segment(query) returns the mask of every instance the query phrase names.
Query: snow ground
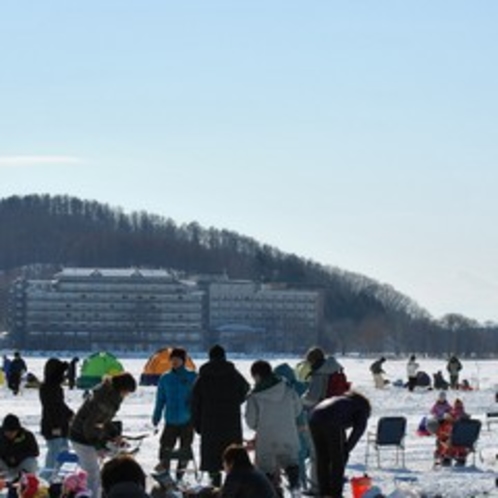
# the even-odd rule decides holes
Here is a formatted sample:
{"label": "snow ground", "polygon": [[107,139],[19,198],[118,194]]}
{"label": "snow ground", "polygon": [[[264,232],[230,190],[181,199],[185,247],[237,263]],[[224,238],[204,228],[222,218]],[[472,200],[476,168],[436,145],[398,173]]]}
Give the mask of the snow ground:
{"label": "snow ground", "polygon": [[[366,435],[352,453],[347,471],[348,477],[361,476],[366,471],[385,495],[407,486],[429,496],[439,495],[450,498],[485,496],[498,496],[495,484],[497,474],[498,424],[492,425],[489,431],[485,421],[486,411],[498,411],[495,395],[498,387],[497,369],[498,361],[464,361],[462,377],[479,386],[478,390],[466,392],[448,392],[448,399],[452,402],[458,396],[463,400],[468,413],[483,421],[475,464],[459,469],[452,468],[434,469],[432,458],[435,442],[433,437],[420,437],[415,433],[420,420],[430,410],[438,392],[422,390],[411,393],[404,389],[391,386],[379,391],[374,388],[369,369],[372,359],[338,358],[344,366],[349,379],[353,382],[353,387],[363,393],[371,400],[373,411],[368,430],[373,431],[380,416],[403,415],[407,417],[408,423],[406,442],[406,468],[395,465],[394,452],[387,450],[381,453],[381,469],[377,468],[374,453],[365,466]],[[155,387],[139,387],[136,393],[125,400],[118,416],[124,422],[124,431],[129,434],[152,433],[151,416],[154,403]],[[37,389],[24,389],[21,396],[15,397],[3,386],[0,390],[0,418],[11,412],[20,416],[23,424],[38,435],[43,458],[44,449],[43,438],[39,434],[40,407]],[[144,440],[137,458],[146,471],[151,471],[156,463],[158,444],[158,435],[152,435]],[[405,378],[406,360],[388,360],[385,365],[387,376],[391,381]],[[125,368],[138,377],[145,363],[146,358],[126,358],[121,361]],[[46,357],[27,357],[28,369],[41,379]],[[420,363],[423,370],[430,374],[445,367],[444,360],[422,359]],[[66,400],[73,409],[77,409],[82,402],[82,392],[66,390]],[[236,359],[235,363],[250,382],[249,370],[253,359]],[[271,359],[272,366],[286,361],[293,366],[298,360]],[[352,496],[348,485],[345,490],[345,496]],[[251,438],[251,431],[246,428],[246,437]],[[199,443],[197,436],[194,443],[197,452]],[[196,359],[198,367],[205,359]]]}

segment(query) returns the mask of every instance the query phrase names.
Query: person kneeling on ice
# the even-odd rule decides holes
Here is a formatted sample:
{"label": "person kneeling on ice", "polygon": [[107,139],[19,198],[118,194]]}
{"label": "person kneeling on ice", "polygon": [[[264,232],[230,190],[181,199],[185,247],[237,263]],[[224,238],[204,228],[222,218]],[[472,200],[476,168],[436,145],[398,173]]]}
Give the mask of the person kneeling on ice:
{"label": "person kneeling on ice", "polygon": [[4,419],[1,427],[0,440],[0,472],[4,473],[7,478],[16,478],[22,473],[35,473],[38,467],[37,458],[39,455],[39,446],[33,433],[22,427],[18,417],[13,414],[7,414]]}

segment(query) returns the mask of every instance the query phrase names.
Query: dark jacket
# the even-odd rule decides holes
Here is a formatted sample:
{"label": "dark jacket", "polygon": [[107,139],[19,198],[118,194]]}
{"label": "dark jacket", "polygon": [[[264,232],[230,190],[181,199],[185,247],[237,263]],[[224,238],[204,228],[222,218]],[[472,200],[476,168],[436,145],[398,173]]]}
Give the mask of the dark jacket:
{"label": "dark jacket", "polygon": [[23,428],[20,428],[17,435],[12,441],[6,438],[3,432],[0,432],[0,459],[4,461],[8,467],[15,468],[26,458],[39,456],[39,448],[35,437],[33,433]]}
{"label": "dark jacket", "polygon": [[371,364],[370,369],[371,373],[374,374],[380,374],[385,373],[383,369],[383,364],[385,360],[381,359],[379,359],[377,360]]}
{"label": "dark jacket", "polygon": [[9,369],[9,376],[21,376],[23,372],[27,371],[27,366],[23,358],[19,357],[16,357],[11,361]]}
{"label": "dark jacket", "polygon": [[233,470],[228,473],[220,494],[220,498],[278,498],[275,490],[268,478],[260,471],[254,468],[242,469]]}
{"label": "dark jacket", "polygon": [[348,453],[354,448],[366,429],[371,410],[369,402],[362,396],[357,396],[353,394],[326,399],[319,403],[313,410],[310,416],[310,425],[318,424],[324,426],[330,426],[334,428],[339,428],[343,430],[352,429],[345,443],[346,449]]}
{"label": "dark jacket", "polygon": [[41,434],[47,439],[51,439],[59,437],[67,438],[69,430],[69,422],[73,415],[73,411],[68,407],[64,401],[64,393],[61,385],[63,381],[67,364],[57,359],[53,358],[47,361],[44,372],[44,380],[40,387],[39,394],[42,406],[41,429]]}
{"label": "dark jacket", "polygon": [[148,498],[149,496],[145,491],[141,485],[131,481],[127,481],[129,482],[124,482],[115,484],[107,493],[103,493],[104,498]]}
{"label": "dark jacket", "polygon": [[192,413],[194,428],[201,436],[201,469],[205,471],[217,471],[222,469],[222,453],[229,444],[242,442],[241,406],[245,399],[250,387],[248,383],[231,362],[219,359],[221,360],[211,360],[200,368],[199,375],[194,385],[192,393]]}
{"label": "dark jacket", "polygon": [[70,427],[69,438],[77,443],[99,447],[104,445],[106,441],[118,435],[115,427],[111,423],[112,419],[118,411],[122,402],[122,398],[119,392],[113,388],[110,379],[106,379],[96,387],[77,412]]}

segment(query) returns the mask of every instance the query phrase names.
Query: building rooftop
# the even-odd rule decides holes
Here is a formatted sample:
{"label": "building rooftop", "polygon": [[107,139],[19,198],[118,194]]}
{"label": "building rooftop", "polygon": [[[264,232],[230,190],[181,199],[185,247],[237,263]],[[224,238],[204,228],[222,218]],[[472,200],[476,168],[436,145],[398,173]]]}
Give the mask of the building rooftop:
{"label": "building rooftop", "polygon": [[96,278],[100,277],[113,278],[159,278],[172,280],[175,279],[175,275],[167,270],[163,269],[148,269],[126,268],[65,268],[53,276],[57,279],[70,278]]}

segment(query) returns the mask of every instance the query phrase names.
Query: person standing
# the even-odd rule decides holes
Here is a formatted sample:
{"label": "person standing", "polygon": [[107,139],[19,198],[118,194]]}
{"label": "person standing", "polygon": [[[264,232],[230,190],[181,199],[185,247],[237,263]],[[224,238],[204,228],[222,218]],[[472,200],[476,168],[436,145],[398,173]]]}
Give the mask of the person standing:
{"label": "person standing", "polygon": [[195,372],[187,369],[185,365],[187,354],[186,350],[182,348],[173,348],[170,354],[171,370],[161,375],[157,387],[155,405],[152,417],[153,426],[157,427],[164,413],[164,427],[160,438],[159,463],[156,469],[162,471],[170,469],[170,463],[172,454],[178,441],[180,446],[178,452],[181,454],[176,471],[176,480],[181,480],[192,454],[193,430],[191,408],[191,398],[193,386],[197,376]]}
{"label": "person standing", "polygon": [[133,376],[127,372],[122,372],[111,377],[105,378],[89,395],[76,413],[70,427],[69,435],[73,448],[78,456],[80,467],[88,473],[88,486],[92,493],[92,498],[100,498],[101,494],[99,455],[109,441],[119,440],[120,436],[115,427],[111,422],[113,418],[119,410],[124,398],[136,390],[136,382]]}
{"label": "person standing", "polygon": [[[305,359],[305,364],[300,366],[300,370],[306,370],[309,366],[309,373],[307,376],[308,385],[307,389],[301,398],[305,408],[308,412],[321,401],[332,396],[342,395],[350,388],[350,384],[347,380],[342,365],[331,355],[326,356],[324,351],[319,347],[313,347],[308,350]],[[312,443],[310,447],[311,472],[310,481],[310,493],[315,492],[317,487],[317,473],[314,446]]]}
{"label": "person standing", "polygon": [[22,473],[36,473],[38,467],[37,458],[39,455],[39,448],[34,434],[30,431],[22,427],[19,418],[13,414],[7,414],[3,420],[0,435],[0,473],[2,473],[8,478],[17,478]]}
{"label": "person standing", "polygon": [[386,359],[385,357],[382,357],[372,363],[370,367],[370,370],[373,376],[375,388],[381,389],[385,387],[385,381],[383,375],[385,372],[383,368],[383,364],[385,363]]}
{"label": "person standing", "polygon": [[44,378],[39,390],[39,395],[42,407],[41,422],[41,434],[46,439],[47,449],[45,467],[49,469],[55,469],[57,462],[57,457],[60,452],[69,448],[68,442],[69,424],[74,414],[64,400],[64,393],[62,385],[68,364],[55,358],[50,358],[46,363],[44,369]]}
{"label": "person standing", "polygon": [[77,371],[77,363],[79,362],[79,358],[77,357],[73,357],[69,363],[67,374],[68,385],[71,390],[75,387],[76,383]]}
{"label": "person standing", "polygon": [[[339,498],[343,496],[344,474],[347,461],[351,452],[365,431],[371,411],[370,403],[367,398],[357,392],[347,392],[342,396],[326,399],[314,407],[310,415],[309,423],[316,453],[317,475],[320,496]],[[348,429],[352,429],[347,437],[346,433]]]}
{"label": "person standing", "polygon": [[22,376],[27,370],[27,366],[19,351],[15,351],[13,360],[12,360],[9,368],[8,383],[9,388],[11,389],[14,395],[18,395]]}
{"label": "person standing", "polygon": [[301,399],[306,407],[313,407],[322,400],[329,396],[342,394],[347,389],[343,379],[343,367],[332,355],[326,356],[323,350],[318,347],[313,347],[306,353],[306,361],[309,365],[310,369],[308,380],[309,381],[308,388]]}
{"label": "person standing", "polygon": [[226,360],[226,354],[224,348],[219,345],[214,345],[209,352],[209,361],[201,367],[192,392],[192,411],[193,423],[195,430],[201,437],[201,470],[209,472],[213,486],[220,487],[221,483],[222,457],[224,450],[231,444],[241,444],[243,440],[241,418],[241,407],[249,390],[249,384],[236,368],[233,363]]}
{"label": "person standing", "polygon": [[294,390],[286,381],[275,375],[270,364],[262,359],[253,363],[251,367],[251,374],[255,382],[254,390],[249,394],[246,405],[245,418],[248,427],[256,432],[255,445],[255,462],[257,467],[267,474],[274,484],[278,495],[283,496],[279,484],[279,472],[281,468],[285,470],[291,490],[297,490],[299,486],[299,454],[300,444],[296,420],[303,408],[300,398]]}
{"label": "person standing", "polygon": [[458,389],[459,379],[459,374],[462,369],[462,365],[459,359],[454,355],[452,355],[449,360],[447,364],[447,370],[449,374],[450,380],[450,385],[452,389]]}
{"label": "person standing", "polygon": [[3,371],[4,383],[8,386],[9,373],[10,369],[11,362],[10,358],[6,355],[3,355],[2,370]]}
{"label": "person standing", "polygon": [[416,360],[416,356],[412,354],[409,359],[407,366],[408,388],[411,393],[417,385],[417,380],[419,368],[419,364]]}

